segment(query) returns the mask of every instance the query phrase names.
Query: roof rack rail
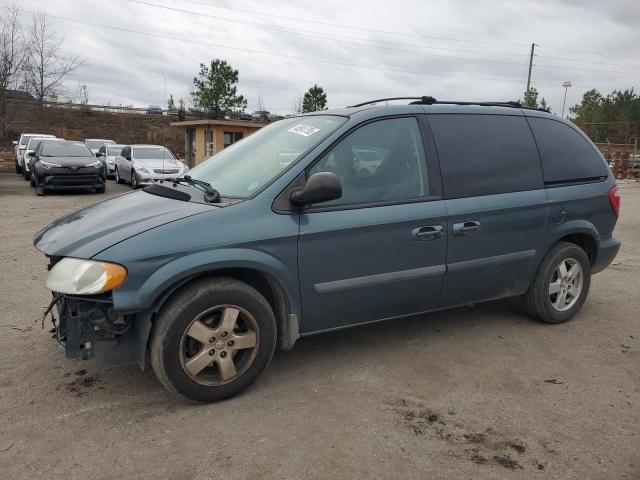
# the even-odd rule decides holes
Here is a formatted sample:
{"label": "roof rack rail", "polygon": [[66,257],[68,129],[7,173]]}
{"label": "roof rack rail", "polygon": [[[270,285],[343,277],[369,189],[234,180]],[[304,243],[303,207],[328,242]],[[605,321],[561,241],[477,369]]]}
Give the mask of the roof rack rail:
{"label": "roof rack rail", "polygon": [[436,104],[453,105],[467,105],[490,106],[496,106],[517,108],[549,112],[549,109],[545,109],[525,106],[520,101],[494,102],[479,102],[457,101],[439,101],[431,96],[423,96],[419,97],[392,97],[373,100],[350,106],[347,108],[360,107],[385,101],[398,100],[414,100],[409,103],[411,105],[432,105]]}

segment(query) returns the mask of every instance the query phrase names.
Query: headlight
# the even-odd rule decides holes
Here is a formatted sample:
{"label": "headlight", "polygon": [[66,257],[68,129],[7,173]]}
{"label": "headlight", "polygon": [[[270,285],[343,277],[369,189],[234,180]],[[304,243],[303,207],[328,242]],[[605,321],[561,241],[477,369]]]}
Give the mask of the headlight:
{"label": "headlight", "polygon": [[90,163],[84,166],[86,167],[90,167],[99,168],[103,166],[102,162],[99,160],[96,161],[91,163]]}
{"label": "headlight", "polygon": [[110,291],[122,284],[127,276],[127,270],[119,264],[66,257],[59,261],[49,272],[46,283],[47,288],[55,292],[80,295],[100,293]]}
{"label": "headlight", "polygon": [[57,164],[40,160],[40,164],[42,168],[48,169],[56,167],[61,167],[61,165],[59,164]]}
{"label": "headlight", "polygon": [[135,167],[138,172],[145,173],[150,173],[150,171],[146,168],[143,166],[137,166]]}

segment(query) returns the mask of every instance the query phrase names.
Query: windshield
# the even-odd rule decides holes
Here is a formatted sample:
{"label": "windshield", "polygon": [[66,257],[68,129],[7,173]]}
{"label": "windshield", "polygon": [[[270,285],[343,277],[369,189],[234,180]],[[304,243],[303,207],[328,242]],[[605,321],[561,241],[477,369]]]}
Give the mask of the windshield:
{"label": "windshield", "polygon": [[86,146],[91,149],[99,149],[102,145],[107,144],[114,143],[113,141],[107,140],[103,140],[97,139],[99,140],[86,140]]}
{"label": "windshield", "polygon": [[51,135],[46,135],[32,134],[30,135],[23,135],[20,142],[20,146],[25,146],[28,144],[29,140],[35,137],[54,137]]}
{"label": "windshield", "polygon": [[163,159],[170,160],[175,158],[168,149],[160,147],[133,147],[133,157],[136,159]]}
{"label": "windshield", "polygon": [[303,153],[321,142],[347,120],[343,117],[326,115],[319,115],[293,118],[281,120],[259,130],[255,133],[219,152],[191,170],[188,174],[193,178],[208,182],[224,196],[241,198],[249,196],[268,183],[292,163],[298,160]]}
{"label": "windshield", "polygon": [[121,153],[123,148],[124,147],[120,146],[118,147],[108,147],[108,156],[120,156]]}
{"label": "windshield", "polygon": [[91,151],[82,143],[51,141],[43,141],[40,155],[54,157],[92,157],[93,155]]}

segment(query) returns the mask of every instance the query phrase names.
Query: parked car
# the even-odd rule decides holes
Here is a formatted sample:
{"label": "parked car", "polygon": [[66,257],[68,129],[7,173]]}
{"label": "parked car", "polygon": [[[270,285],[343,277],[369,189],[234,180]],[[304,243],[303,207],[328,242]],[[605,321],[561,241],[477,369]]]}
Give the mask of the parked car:
{"label": "parked car", "polygon": [[34,152],[30,153],[32,170],[32,185],[36,187],[37,195],[44,195],[48,190],[92,189],[102,194],[105,190],[105,171],[102,162],[94,156],[85,143],[69,141],[44,140],[39,144]]}
{"label": "parked car", "polygon": [[[439,103],[429,96],[415,99],[412,104],[368,108],[364,105],[289,118],[270,125],[194,167],[188,176],[115,197],[61,218],[35,235],[34,245],[49,257],[50,271],[46,282],[58,311],[58,335],[69,358],[89,358],[98,341],[118,339],[109,355],[120,363],[138,363],[143,369],[147,357],[159,380],[169,391],[197,401],[212,401],[235,395],[251,384],[267,367],[276,348],[291,349],[298,338],[384,320],[398,322],[407,316],[514,296],[528,314],[548,323],[564,323],[580,311],[588,295],[592,275],[606,268],[616,255],[621,243],[612,235],[620,208],[620,193],[601,153],[571,121],[514,103],[470,105]],[[371,149],[385,153],[374,173],[360,176],[354,168],[354,152]],[[280,153],[301,152],[290,162],[282,162]]]}
{"label": "parked car", "polygon": [[169,179],[183,176],[189,169],[185,164],[175,158],[171,151],[162,146],[156,145],[130,145],[123,148],[120,156],[116,158],[115,176],[117,183],[129,182],[134,190],[142,186],[152,184],[159,180]]}
{"label": "parked car", "polygon": [[252,115],[252,120],[255,121],[259,121],[268,122],[271,116],[270,112],[266,111],[254,111]]}
{"label": "parked car", "polygon": [[23,163],[22,173],[25,180],[31,180],[31,162],[33,158],[30,153],[35,151],[38,145],[44,140],[56,140],[61,141],[65,139],[52,138],[50,137],[30,137],[23,155],[24,158]]}
{"label": "parked car", "polygon": [[155,105],[149,105],[147,112],[149,114],[156,114],[161,115],[163,114],[163,110],[162,107]]}
{"label": "parked car", "polygon": [[40,137],[55,138],[55,136],[49,134],[27,133],[23,133],[20,137],[18,141],[13,141],[15,152],[15,172],[19,174],[22,173],[24,157],[24,152],[27,146],[28,140],[32,137]]}
{"label": "parked car", "polygon": [[108,178],[115,178],[116,164],[116,160],[120,155],[125,145],[115,144],[105,144],[101,146],[96,154],[97,157],[105,161],[106,173]]}
{"label": "parked car", "polygon": [[101,147],[106,144],[116,144],[116,142],[112,140],[104,139],[84,139],[83,141],[85,145],[89,148],[94,155],[97,154],[100,148]]}

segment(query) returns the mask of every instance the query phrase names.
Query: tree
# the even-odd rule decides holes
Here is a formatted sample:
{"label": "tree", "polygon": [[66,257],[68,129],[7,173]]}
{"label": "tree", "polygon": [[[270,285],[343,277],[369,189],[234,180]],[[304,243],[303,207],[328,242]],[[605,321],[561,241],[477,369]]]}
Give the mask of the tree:
{"label": "tree", "polygon": [[170,96],[167,102],[167,106],[168,114],[175,114],[176,110],[176,107],[174,99],[172,94],[170,94]]}
{"label": "tree", "polygon": [[601,108],[603,97],[596,89],[591,89],[583,94],[581,103],[569,108],[570,115],[572,113],[572,120],[577,123],[586,123],[595,121],[595,118]]}
{"label": "tree", "polygon": [[179,121],[185,120],[186,116],[186,109],[184,99],[180,98],[178,102],[178,108],[177,112],[178,118]]}
{"label": "tree", "polygon": [[323,88],[319,86],[314,84],[304,95],[302,109],[303,113],[313,112],[326,109],[327,101],[327,97],[325,92]]}
{"label": "tree", "polygon": [[200,71],[198,77],[194,77],[194,90],[191,94],[193,98],[195,106],[206,112],[211,116],[218,119],[228,109],[233,107],[242,108],[246,108],[247,101],[243,96],[237,94],[238,71],[233,69],[225,60],[214,59],[210,63],[210,65],[200,64]]}
{"label": "tree", "polygon": [[19,19],[19,8],[15,7],[5,7],[0,22],[0,138],[4,138],[5,134],[6,91],[19,83],[19,75],[26,59],[27,51],[23,36],[21,25]]}
{"label": "tree", "polygon": [[293,105],[293,113],[298,114],[304,113],[303,112],[303,97],[299,95],[298,95],[294,98]]}
{"label": "tree", "polygon": [[83,60],[78,57],[64,57],[60,51],[64,40],[57,38],[54,32],[50,32],[45,13],[34,14],[31,29],[27,37],[28,54],[25,67],[27,88],[30,92],[39,102],[43,102],[48,98],[60,93],[64,79],[83,64]]}

